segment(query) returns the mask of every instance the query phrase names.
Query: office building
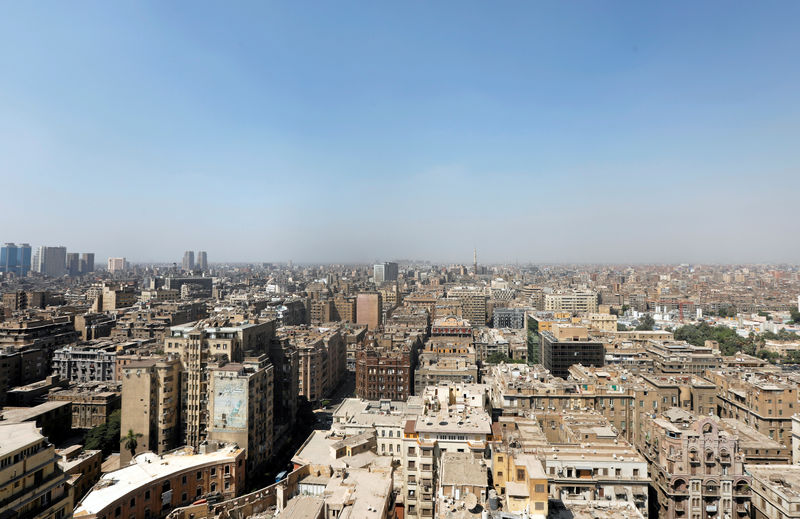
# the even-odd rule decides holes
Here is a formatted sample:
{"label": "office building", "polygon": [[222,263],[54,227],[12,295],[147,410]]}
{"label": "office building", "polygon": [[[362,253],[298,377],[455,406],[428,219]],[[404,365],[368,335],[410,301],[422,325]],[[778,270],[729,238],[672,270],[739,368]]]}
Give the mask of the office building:
{"label": "office building", "polygon": [[68,276],[76,276],[80,274],[80,262],[78,253],[66,253],[66,268]]}
{"label": "office building", "polygon": [[380,264],[375,264],[373,268],[373,278],[376,285],[378,285],[387,282],[397,281],[398,275],[398,263],[387,262]]}
{"label": "office building", "polygon": [[80,270],[81,274],[89,273],[94,271],[94,265],[95,253],[82,253],[80,259]]}
{"label": "office building", "polygon": [[41,433],[33,422],[12,424],[0,424],[0,463],[2,467],[0,471],[0,509],[2,517],[33,519],[60,519],[72,516],[72,491],[68,483],[68,477],[61,469],[58,464],[60,457],[56,454],[54,446]]}
{"label": "office building", "polygon": [[54,247],[42,246],[37,249],[36,261],[33,266],[33,270],[46,276],[53,277],[60,277],[66,275],[66,247]]}
{"label": "office building", "polygon": [[571,325],[552,325],[552,332],[540,331],[543,366],[554,376],[564,378],[568,377],[570,367],[575,364],[599,367],[604,365],[604,345],[600,342],[589,340],[587,327]]}
{"label": "office building", "polygon": [[25,277],[31,269],[31,262],[32,258],[30,245],[26,243],[21,244],[18,246],[13,243],[6,243],[0,250],[0,273],[9,273]]}
{"label": "office building", "polygon": [[193,251],[185,251],[182,262],[182,269],[187,272],[193,271],[195,267],[195,260]]}
{"label": "office building", "polygon": [[207,255],[207,251],[197,251],[197,257],[196,268],[201,271],[206,271],[208,268]]}
{"label": "office building", "polygon": [[493,328],[504,328],[521,329],[525,327],[525,320],[526,310],[522,308],[495,308],[492,317],[492,324]]}

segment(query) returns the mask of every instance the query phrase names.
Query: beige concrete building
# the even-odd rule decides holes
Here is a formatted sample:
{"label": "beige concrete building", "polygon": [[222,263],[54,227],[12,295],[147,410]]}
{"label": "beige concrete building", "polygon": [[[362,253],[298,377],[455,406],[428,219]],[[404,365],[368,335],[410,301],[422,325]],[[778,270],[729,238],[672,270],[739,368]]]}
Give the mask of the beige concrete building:
{"label": "beige concrete building", "polygon": [[751,505],[752,509],[751,518],[756,519],[793,519],[800,518],[800,465],[753,465],[747,464],[745,468],[752,478],[752,498]]}
{"label": "beige concrete building", "polygon": [[712,417],[701,417],[678,408],[672,408],[655,417],[647,416],[643,418],[643,435],[637,439],[639,451],[647,458],[653,485],[656,490],[659,519],[674,519],[688,517],[717,518],[742,518],[750,514],[750,476],[744,471],[742,454],[739,449],[739,438],[727,431]]}
{"label": "beige concrete building", "polygon": [[356,306],[356,323],[367,325],[369,331],[376,330],[382,323],[382,297],[380,293],[362,293],[357,295]]}
{"label": "beige concrete building", "polygon": [[15,517],[35,519],[61,519],[69,517],[72,513],[73,499],[67,476],[58,465],[59,458],[53,446],[39,431],[33,422],[12,424],[0,424],[0,509],[4,517]]}
{"label": "beige concrete building", "polygon": [[544,310],[552,312],[593,313],[597,313],[598,309],[598,298],[596,292],[588,290],[577,290],[550,294],[544,294]]}
{"label": "beige concrete building", "polygon": [[272,453],[273,439],[273,400],[274,370],[266,354],[256,358],[249,358],[240,363],[229,363],[209,369],[208,375],[209,385],[209,424],[207,434],[207,440],[221,443],[234,443],[247,450],[247,470],[255,473],[263,468]]}
{"label": "beige concrete building", "polygon": [[[150,451],[159,454],[174,448],[180,443],[180,432],[179,427],[181,398],[180,375],[180,361],[174,357],[131,361],[122,368],[122,404],[121,433],[123,437],[131,430],[136,434],[142,434],[137,440],[138,445],[136,453]],[[121,463],[123,466],[131,460],[131,453],[124,448],[120,448]]]}

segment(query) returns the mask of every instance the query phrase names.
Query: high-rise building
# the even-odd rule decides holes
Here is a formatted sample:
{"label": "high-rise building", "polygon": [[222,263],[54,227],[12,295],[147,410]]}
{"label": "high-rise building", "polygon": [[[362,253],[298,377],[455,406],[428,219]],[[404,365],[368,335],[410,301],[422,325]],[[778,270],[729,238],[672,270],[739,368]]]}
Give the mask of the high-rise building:
{"label": "high-rise building", "polygon": [[207,262],[207,251],[197,251],[197,261],[196,265],[197,269],[203,271],[207,270],[208,265]]}
{"label": "high-rise building", "polygon": [[[157,454],[173,449],[179,444],[179,425],[181,398],[180,371],[180,361],[176,358],[147,358],[130,362],[122,368],[122,408],[121,429],[125,434],[130,430],[139,435],[136,452],[152,451]],[[131,452],[123,447],[120,452],[122,466],[127,465],[131,458]]]}
{"label": "high-rise building", "polygon": [[115,258],[108,258],[108,270],[110,273],[121,272],[127,269],[127,263],[126,258],[122,257],[117,257]]}
{"label": "high-rise building", "polygon": [[89,273],[94,271],[94,253],[82,253],[80,260],[80,270],[81,274]]}
{"label": "high-rise building", "polygon": [[23,243],[18,246],[13,243],[6,243],[5,247],[0,248],[0,273],[13,273],[19,276],[26,276],[31,267],[31,248],[29,244]]}
{"label": "high-rise building", "polygon": [[182,269],[188,272],[193,271],[195,266],[194,257],[194,251],[185,251],[182,262]]}
{"label": "high-rise building", "polygon": [[389,281],[396,281],[398,277],[398,263],[386,262],[381,264],[375,264],[373,268],[373,276],[375,284],[380,284]]}
{"label": "high-rise building", "polygon": [[211,368],[208,375],[208,404],[209,408],[208,441],[215,441],[245,447],[247,452],[247,470],[253,473],[262,469],[272,454],[273,442],[273,405],[274,369],[266,353],[256,358],[247,358],[243,363],[229,363]]}
{"label": "high-rise building", "polygon": [[61,246],[57,247],[39,246],[37,254],[37,260],[34,266],[35,271],[47,276],[54,277],[60,277],[66,274],[66,247]]}
{"label": "high-rise building", "polygon": [[76,276],[80,274],[80,262],[78,253],[66,253],[66,266],[67,272],[69,276]]}

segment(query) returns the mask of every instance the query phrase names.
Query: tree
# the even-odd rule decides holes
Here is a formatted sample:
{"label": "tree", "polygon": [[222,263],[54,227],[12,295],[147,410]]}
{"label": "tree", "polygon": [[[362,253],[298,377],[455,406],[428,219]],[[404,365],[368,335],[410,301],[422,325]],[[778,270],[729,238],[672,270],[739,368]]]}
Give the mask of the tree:
{"label": "tree", "polygon": [[628,331],[628,327],[626,325],[619,323],[617,323],[617,331]]}
{"label": "tree", "polygon": [[800,310],[791,309],[790,311],[790,315],[791,321],[793,324],[800,324]]}
{"label": "tree", "polygon": [[139,433],[136,433],[130,428],[125,437],[120,440],[120,443],[124,443],[124,448],[130,451],[133,458],[135,456],[138,445],[137,438],[143,437],[143,434]]}
{"label": "tree", "polygon": [[87,434],[85,440],[85,448],[88,450],[102,450],[104,456],[118,451],[120,443],[120,433],[121,411],[116,409],[109,417],[107,422],[90,429]]}
{"label": "tree", "polygon": [[638,331],[653,331],[655,324],[655,320],[651,315],[647,314],[639,321],[639,324],[634,328]]}

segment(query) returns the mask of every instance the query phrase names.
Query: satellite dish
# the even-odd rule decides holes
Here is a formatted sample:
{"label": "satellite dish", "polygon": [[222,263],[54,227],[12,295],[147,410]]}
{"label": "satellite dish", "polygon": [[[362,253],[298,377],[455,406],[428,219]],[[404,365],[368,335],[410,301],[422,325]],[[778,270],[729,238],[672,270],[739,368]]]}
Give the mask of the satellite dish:
{"label": "satellite dish", "polygon": [[477,506],[477,496],[471,493],[466,496],[465,501],[466,509],[471,510]]}

